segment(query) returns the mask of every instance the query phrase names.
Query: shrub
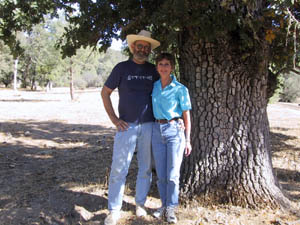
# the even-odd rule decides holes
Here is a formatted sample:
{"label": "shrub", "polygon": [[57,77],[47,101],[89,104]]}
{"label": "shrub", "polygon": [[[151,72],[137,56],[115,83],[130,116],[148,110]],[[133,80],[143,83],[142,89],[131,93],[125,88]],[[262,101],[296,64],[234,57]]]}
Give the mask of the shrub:
{"label": "shrub", "polygon": [[283,77],[283,84],[282,91],[280,94],[280,101],[285,102],[295,102],[298,97],[300,97],[300,93],[299,89],[300,85],[300,77],[298,74],[292,73],[288,73],[290,74],[284,74]]}

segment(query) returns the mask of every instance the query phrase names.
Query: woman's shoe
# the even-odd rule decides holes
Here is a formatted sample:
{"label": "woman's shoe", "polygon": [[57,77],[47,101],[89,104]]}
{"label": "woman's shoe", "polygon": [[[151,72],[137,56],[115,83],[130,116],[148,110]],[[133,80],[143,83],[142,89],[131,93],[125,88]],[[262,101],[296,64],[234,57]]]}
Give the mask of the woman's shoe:
{"label": "woman's shoe", "polygon": [[167,222],[169,223],[176,224],[177,222],[177,220],[174,209],[172,208],[168,208],[166,211],[165,215],[166,217]]}
{"label": "woman's shoe", "polygon": [[165,209],[167,208],[164,207],[160,207],[162,208],[158,208],[153,214],[154,217],[159,219],[163,217],[165,213]]}

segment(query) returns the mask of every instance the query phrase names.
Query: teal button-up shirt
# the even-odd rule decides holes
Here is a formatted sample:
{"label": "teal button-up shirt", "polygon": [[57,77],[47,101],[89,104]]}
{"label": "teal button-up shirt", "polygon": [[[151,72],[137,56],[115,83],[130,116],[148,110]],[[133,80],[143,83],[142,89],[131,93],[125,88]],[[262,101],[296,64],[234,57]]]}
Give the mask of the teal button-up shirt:
{"label": "teal button-up shirt", "polygon": [[182,117],[182,112],[191,109],[191,103],[189,94],[187,89],[184,85],[177,81],[175,76],[171,75],[172,82],[163,89],[162,88],[161,81],[159,80],[154,83],[152,94],[152,99],[153,111],[155,119],[165,119],[170,120],[176,117]]}

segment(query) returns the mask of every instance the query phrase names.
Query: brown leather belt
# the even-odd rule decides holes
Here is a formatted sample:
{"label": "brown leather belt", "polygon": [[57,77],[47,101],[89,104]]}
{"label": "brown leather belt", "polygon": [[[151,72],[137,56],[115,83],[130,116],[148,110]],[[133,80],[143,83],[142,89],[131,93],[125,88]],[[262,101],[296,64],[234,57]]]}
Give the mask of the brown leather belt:
{"label": "brown leather belt", "polygon": [[161,124],[165,124],[173,121],[176,121],[181,118],[172,118],[171,120],[163,119],[157,119],[154,121]]}

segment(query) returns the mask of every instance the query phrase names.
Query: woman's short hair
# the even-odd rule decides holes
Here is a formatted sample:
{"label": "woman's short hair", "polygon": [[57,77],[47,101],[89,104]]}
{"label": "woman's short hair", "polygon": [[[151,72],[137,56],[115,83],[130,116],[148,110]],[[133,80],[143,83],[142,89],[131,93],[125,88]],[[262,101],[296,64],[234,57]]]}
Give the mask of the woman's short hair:
{"label": "woman's short hair", "polygon": [[173,68],[174,66],[175,68],[175,58],[172,54],[168,53],[162,53],[158,55],[155,60],[157,66],[158,62],[159,62],[164,59],[168,60]]}

